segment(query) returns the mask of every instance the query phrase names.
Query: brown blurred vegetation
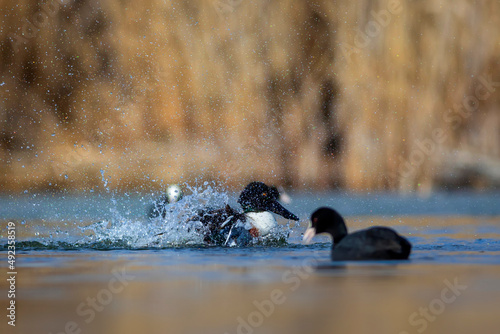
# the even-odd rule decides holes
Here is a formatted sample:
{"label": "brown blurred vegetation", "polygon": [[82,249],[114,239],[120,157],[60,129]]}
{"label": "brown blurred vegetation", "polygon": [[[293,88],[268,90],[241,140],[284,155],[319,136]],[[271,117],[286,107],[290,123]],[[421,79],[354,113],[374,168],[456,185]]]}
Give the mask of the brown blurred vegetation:
{"label": "brown blurred vegetation", "polygon": [[[474,112],[465,112],[461,105],[465,98],[476,95],[484,77],[500,82],[500,1],[403,1],[397,16],[388,12],[391,1],[371,0],[266,1],[262,0],[166,1],[88,0],[70,1],[63,7],[52,6],[53,16],[38,16],[45,2],[33,0],[5,1],[0,2],[0,47],[0,185],[4,191],[56,189],[79,190],[101,185],[101,168],[115,189],[151,189],[173,182],[216,180],[238,188],[250,180],[260,180],[285,187],[322,189],[340,187],[358,190],[382,189],[427,191],[438,188],[454,189],[458,187],[488,188],[500,185],[500,85],[469,105]],[[377,31],[373,14],[385,10],[390,20]],[[44,25],[29,31],[27,22],[38,20]]]}

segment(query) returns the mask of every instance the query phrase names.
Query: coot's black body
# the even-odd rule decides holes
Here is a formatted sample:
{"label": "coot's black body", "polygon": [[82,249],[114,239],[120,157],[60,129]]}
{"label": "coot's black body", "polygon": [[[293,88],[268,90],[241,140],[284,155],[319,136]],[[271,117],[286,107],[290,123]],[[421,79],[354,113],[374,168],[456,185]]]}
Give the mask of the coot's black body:
{"label": "coot's black body", "polygon": [[357,260],[385,260],[390,259],[399,260],[408,259],[411,251],[411,244],[405,238],[400,236],[392,229],[384,227],[371,227],[371,228],[352,233],[347,235],[337,244],[333,244],[331,257],[334,261]]}

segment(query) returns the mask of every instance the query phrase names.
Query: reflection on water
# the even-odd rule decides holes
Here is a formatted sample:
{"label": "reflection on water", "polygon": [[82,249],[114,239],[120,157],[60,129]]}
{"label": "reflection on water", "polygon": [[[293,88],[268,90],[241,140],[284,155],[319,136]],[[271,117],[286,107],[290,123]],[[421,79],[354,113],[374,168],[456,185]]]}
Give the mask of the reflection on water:
{"label": "reflection on water", "polygon": [[[478,252],[468,252],[464,262],[458,261],[462,253],[438,252],[438,256],[428,256],[431,252],[417,249],[412,261],[393,263],[358,263],[333,264],[328,261],[329,246],[323,244],[306,247],[275,249],[175,249],[128,251],[25,251],[20,255],[18,277],[18,333],[60,333],[69,321],[74,322],[86,333],[239,333],[330,333],[334,332],[347,333],[416,333],[426,325],[427,333],[471,333],[478,325],[484,333],[496,333],[499,324],[498,313],[500,270],[498,260],[485,264],[473,264]],[[456,281],[460,287],[466,286],[453,301],[440,303],[444,289]],[[112,282],[117,272],[126,278],[122,284]],[[447,291],[444,295],[449,300],[455,295]],[[498,259],[499,251],[489,257]],[[434,261],[430,258],[442,261],[453,259],[447,263]]]}
{"label": "reflection on water", "polygon": [[[39,217],[16,222],[18,231],[17,320],[15,331],[3,320],[0,325],[2,333],[98,333],[349,333],[475,333],[497,333],[500,326],[500,215],[427,215],[409,216],[392,212],[386,208],[383,215],[368,215],[364,213],[346,218],[349,229],[355,230],[374,225],[391,226],[410,239],[414,246],[410,261],[392,262],[334,263],[329,261],[330,245],[327,238],[306,247],[300,244],[301,235],[307,224],[306,218],[296,225],[282,225],[289,235],[288,243],[271,246],[262,245],[248,248],[227,248],[186,245],[179,247],[131,244],[114,236],[98,247],[93,243],[97,229],[80,229],[96,222]],[[125,216],[128,229],[124,235],[148,238],[147,222]],[[2,306],[7,301],[6,284],[5,279],[0,283]],[[0,240],[2,245],[6,245],[5,222],[3,220]],[[7,272],[7,261],[2,256],[1,270]],[[292,203],[305,211],[297,200]]]}

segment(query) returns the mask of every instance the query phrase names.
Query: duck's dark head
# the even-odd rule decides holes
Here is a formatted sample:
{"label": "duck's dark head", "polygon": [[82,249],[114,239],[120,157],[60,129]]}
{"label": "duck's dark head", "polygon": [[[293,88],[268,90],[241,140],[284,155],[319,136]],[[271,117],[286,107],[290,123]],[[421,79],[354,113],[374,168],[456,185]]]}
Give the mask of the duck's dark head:
{"label": "duck's dark head", "polygon": [[311,216],[311,225],[304,234],[303,241],[308,244],[315,235],[323,233],[327,233],[331,235],[335,245],[343,238],[347,235],[347,229],[344,220],[340,214],[336,211],[327,207],[323,207],[316,210]]}
{"label": "duck's dark head", "polygon": [[276,187],[270,187],[262,182],[252,182],[247,185],[240,195],[238,202],[242,207],[245,213],[248,212],[256,212],[269,211],[278,214],[285,218],[298,221],[300,219],[281,205],[278,201],[279,197],[279,193]]}

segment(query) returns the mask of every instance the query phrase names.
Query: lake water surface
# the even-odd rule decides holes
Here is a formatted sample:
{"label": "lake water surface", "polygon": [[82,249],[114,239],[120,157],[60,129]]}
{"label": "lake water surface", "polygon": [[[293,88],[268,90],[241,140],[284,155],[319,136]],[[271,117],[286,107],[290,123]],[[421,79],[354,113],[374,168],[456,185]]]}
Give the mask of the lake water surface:
{"label": "lake water surface", "polygon": [[[284,205],[302,219],[292,224],[280,219],[279,239],[246,248],[202,247],[195,238],[175,226],[182,226],[183,212],[187,205],[219,205],[227,201],[236,207],[234,195],[205,189],[194,192],[187,202],[175,207],[169,221],[148,221],[144,214],[152,196],[87,194],[80,196],[32,195],[0,197],[1,255],[0,269],[7,278],[7,224],[12,221],[16,230],[16,327],[8,326],[7,313],[9,284],[4,278],[0,283],[2,312],[0,325],[1,333],[254,333],[485,333],[500,334],[500,193],[443,193],[424,198],[387,194],[315,193],[291,194],[292,202]],[[332,206],[344,215],[351,231],[375,225],[391,226],[413,243],[413,252],[409,261],[354,262],[336,263],[329,261],[331,242],[325,237],[319,237],[313,245],[302,245],[300,240],[311,211],[322,205]],[[154,235],[166,229],[176,230],[162,238]]]}

